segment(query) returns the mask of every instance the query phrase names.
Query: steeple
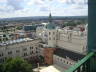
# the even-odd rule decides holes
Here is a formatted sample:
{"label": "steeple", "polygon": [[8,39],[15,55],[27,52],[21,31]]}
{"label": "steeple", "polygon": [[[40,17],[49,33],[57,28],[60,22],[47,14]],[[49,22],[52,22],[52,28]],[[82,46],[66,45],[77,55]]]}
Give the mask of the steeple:
{"label": "steeple", "polygon": [[49,17],[49,23],[52,23],[52,16],[50,12]]}
{"label": "steeple", "polygon": [[55,29],[56,27],[56,26],[52,21],[52,16],[50,12],[49,17],[49,22],[47,26],[45,27],[48,29]]}

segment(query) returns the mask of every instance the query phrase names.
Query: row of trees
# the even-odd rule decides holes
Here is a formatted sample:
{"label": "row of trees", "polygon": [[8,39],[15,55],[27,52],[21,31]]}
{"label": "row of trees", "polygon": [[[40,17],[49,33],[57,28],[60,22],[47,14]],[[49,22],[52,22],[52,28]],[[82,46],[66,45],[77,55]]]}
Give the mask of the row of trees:
{"label": "row of trees", "polygon": [[88,22],[82,21],[73,22],[75,21],[70,21],[68,22],[63,24],[63,27],[68,26],[76,26],[82,24],[86,24]]}
{"label": "row of trees", "polygon": [[32,65],[30,64],[26,61],[20,58],[9,58],[11,59],[7,59],[4,63],[0,64],[0,72],[33,72],[32,69]]}

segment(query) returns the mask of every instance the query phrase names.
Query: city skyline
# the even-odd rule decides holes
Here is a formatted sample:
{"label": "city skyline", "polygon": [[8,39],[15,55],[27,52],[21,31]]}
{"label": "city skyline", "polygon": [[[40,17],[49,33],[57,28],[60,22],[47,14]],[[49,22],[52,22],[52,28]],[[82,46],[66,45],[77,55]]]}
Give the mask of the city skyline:
{"label": "city skyline", "polygon": [[88,9],[87,0],[77,0],[79,1],[73,0],[0,0],[0,18],[5,18],[16,17],[20,17],[35,16],[48,16],[50,12],[51,12],[53,16],[87,16],[88,14]]}

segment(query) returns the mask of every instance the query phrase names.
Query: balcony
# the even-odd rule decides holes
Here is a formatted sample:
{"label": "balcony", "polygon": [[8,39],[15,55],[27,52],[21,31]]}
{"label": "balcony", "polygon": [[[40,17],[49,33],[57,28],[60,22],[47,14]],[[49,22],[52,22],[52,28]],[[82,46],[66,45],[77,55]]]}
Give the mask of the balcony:
{"label": "balcony", "polygon": [[95,68],[96,64],[96,53],[94,52],[90,52],[89,54],[85,56],[82,60],[78,61],[75,65],[72,66],[67,70],[64,72],[96,72],[96,66]]}

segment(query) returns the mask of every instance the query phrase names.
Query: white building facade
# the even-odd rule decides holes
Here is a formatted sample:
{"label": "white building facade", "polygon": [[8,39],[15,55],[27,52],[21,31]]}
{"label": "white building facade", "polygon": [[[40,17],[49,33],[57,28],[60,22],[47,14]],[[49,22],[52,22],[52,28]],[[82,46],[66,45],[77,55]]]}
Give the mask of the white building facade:
{"label": "white building facade", "polygon": [[[85,31],[83,32],[79,30],[77,29],[79,28],[73,28],[75,29],[71,30],[70,29],[66,27],[63,29],[64,28],[60,29],[56,29],[56,28],[55,24],[50,20],[52,20],[51,18],[51,14],[50,16],[49,23],[46,27],[46,29],[45,29],[43,34],[47,33],[46,36],[47,42],[45,46],[46,47],[43,47],[41,52],[43,56],[43,52],[44,48],[49,47],[49,48],[53,48],[57,49],[54,54],[53,57],[53,64],[56,64],[65,68],[65,69],[69,68],[69,67],[77,62],[84,57],[85,54],[86,56],[87,50],[87,36]],[[60,52],[56,51],[58,50],[57,48],[61,49],[60,50]],[[62,53],[62,54],[58,54],[58,53]],[[73,56],[70,55],[74,54],[73,55]],[[43,36],[42,38],[44,38]],[[63,52],[61,52],[62,50]],[[64,52],[65,54],[63,54]]]}
{"label": "white building facade", "polygon": [[[39,48],[39,44],[40,40],[36,39],[38,40],[26,39],[24,39],[20,42],[19,43],[20,39],[19,41],[17,40],[18,41],[17,43],[15,39],[15,41],[10,41],[10,43],[5,45],[1,45],[0,48],[0,62],[2,62],[6,60],[8,58],[22,57],[22,58],[26,59],[30,59],[35,56],[38,56],[39,54],[39,50],[38,52]],[[25,40],[27,41],[24,41]]]}

